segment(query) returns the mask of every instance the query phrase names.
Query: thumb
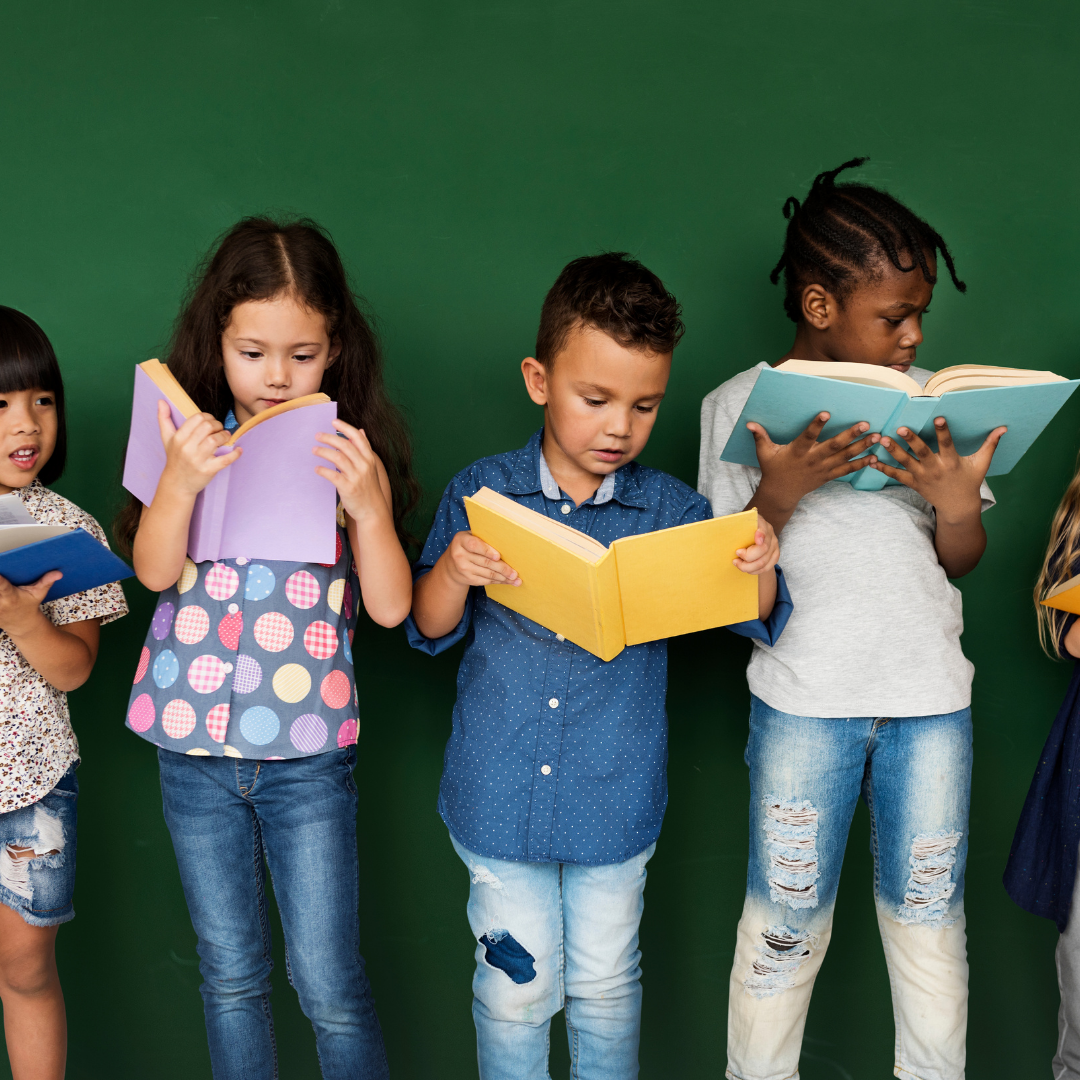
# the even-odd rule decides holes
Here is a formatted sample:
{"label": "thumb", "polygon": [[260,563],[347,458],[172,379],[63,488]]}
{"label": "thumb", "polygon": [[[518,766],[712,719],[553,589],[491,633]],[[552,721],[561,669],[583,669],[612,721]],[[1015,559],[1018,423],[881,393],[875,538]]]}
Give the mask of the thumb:
{"label": "thumb", "polygon": [[37,581],[22,587],[27,592],[39,603],[43,601],[49,590],[54,583],[62,578],[63,574],[59,571],[50,571],[45,574]]}
{"label": "thumb", "polygon": [[989,434],[975,456],[980,463],[985,463],[986,468],[988,468],[991,460],[1003,435],[1007,432],[1007,427],[999,427]]}
{"label": "thumb", "polygon": [[746,425],[750,431],[758,447],[770,447],[774,445],[766,429],[759,424],[751,422]]}
{"label": "thumb", "polygon": [[176,428],[172,420],[171,413],[171,409],[167,401],[162,399],[158,401],[158,420],[161,437],[163,445],[167,446],[176,432]]}

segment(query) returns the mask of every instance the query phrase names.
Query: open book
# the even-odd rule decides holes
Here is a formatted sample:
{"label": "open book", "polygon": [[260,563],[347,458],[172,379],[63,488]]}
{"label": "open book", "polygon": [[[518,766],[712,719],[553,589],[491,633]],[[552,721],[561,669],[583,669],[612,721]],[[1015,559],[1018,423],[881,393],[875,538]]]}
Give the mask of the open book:
{"label": "open book", "polygon": [[486,586],[488,596],[607,661],[631,645],[758,618],[758,579],[734,567],[735,550],[753,545],[757,522],[756,510],[618,539],[609,548],[583,533],[485,487],[464,500],[471,531],[498,550],[504,562],[517,571],[523,584]]}
{"label": "open book", "polygon": [[0,575],[15,585],[30,585],[49,571],[59,570],[64,576],[50,587],[44,602],[48,602],[99,586],[133,576],[133,571],[101,542],[83,529],[37,523],[17,495],[11,492],[0,497]]}
{"label": "open book", "polygon": [[1080,575],[1069,579],[1049,591],[1044,599],[1039,602],[1044,606],[1060,610],[1073,614],[1080,615]]}
{"label": "open book", "polygon": [[[233,431],[229,445],[218,450],[220,456],[238,444],[244,449],[240,459],[217,474],[196,500],[188,537],[188,553],[195,562],[241,557],[303,562],[334,563],[336,551],[335,521],[337,494],[332,483],[313,471],[323,460],[313,455],[319,432],[332,432],[337,406],[323,393],[290,400],[257,414]],[[157,417],[157,402],[162,399],[168,401],[176,427],[200,410],[164,365],[153,359],[136,366],[132,418],[122,485],[146,506],[152,502],[166,459]]]}
{"label": "open book", "polygon": [[[790,360],[761,372],[721,456],[721,460],[757,467],[755,442],[745,423],[752,421],[762,425],[775,443],[787,443],[799,435],[820,411],[831,413],[820,439],[827,440],[861,420],[870,423],[870,431],[896,438],[897,427],[910,428],[936,451],[935,417],[945,416],[959,454],[968,455],[977,451],[993,428],[1006,425],[1009,429],[997,448],[987,475],[1000,475],[1010,471],[1076,389],[1080,381],[1066,379],[1052,372],[969,364],[941,369],[922,388],[914,379],[891,368],[867,364]],[[869,467],[839,479],[861,490],[875,490],[898,482]],[[879,444],[868,451],[889,465],[898,464]]]}

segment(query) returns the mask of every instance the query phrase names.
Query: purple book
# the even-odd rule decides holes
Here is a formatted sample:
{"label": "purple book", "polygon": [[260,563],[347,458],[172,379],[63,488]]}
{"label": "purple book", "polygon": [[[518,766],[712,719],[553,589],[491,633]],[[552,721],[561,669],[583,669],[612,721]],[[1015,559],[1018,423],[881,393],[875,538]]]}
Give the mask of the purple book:
{"label": "purple book", "polygon": [[[270,418],[245,433],[236,444],[243,448],[242,457],[215,477],[196,500],[188,538],[188,553],[194,562],[242,557],[298,562],[334,563],[336,552],[336,488],[313,470],[326,462],[312,454],[319,432],[332,432],[337,410],[334,401],[304,406]],[[166,459],[157,419],[157,401],[169,399],[137,365],[131,425],[122,485],[145,505],[152,503]],[[170,401],[173,422],[179,428],[185,418]]]}

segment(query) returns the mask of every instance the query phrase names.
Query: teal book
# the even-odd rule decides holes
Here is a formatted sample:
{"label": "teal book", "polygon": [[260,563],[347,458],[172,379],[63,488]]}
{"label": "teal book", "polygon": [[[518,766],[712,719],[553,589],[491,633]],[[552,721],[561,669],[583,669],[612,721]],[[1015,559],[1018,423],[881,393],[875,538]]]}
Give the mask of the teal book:
{"label": "teal book", "polygon": [[[945,416],[958,453],[965,457],[977,451],[989,433],[1000,425],[1008,428],[995,453],[987,476],[1008,474],[1080,384],[1050,372],[979,365],[960,365],[939,371],[922,387],[906,374],[873,365],[789,360],[775,368],[763,369],[721,455],[721,460],[758,467],[754,438],[745,425],[753,421],[763,426],[774,443],[787,443],[802,433],[815,416],[826,410],[831,416],[819,439],[825,441],[861,421],[869,422],[870,430],[896,439],[899,426],[912,430],[936,451],[935,417]],[[876,490],[899,482],[869,467],[838,479],[860,490]],[[884,448],[877,444],[869,451],[887,464],[899,465]]]}

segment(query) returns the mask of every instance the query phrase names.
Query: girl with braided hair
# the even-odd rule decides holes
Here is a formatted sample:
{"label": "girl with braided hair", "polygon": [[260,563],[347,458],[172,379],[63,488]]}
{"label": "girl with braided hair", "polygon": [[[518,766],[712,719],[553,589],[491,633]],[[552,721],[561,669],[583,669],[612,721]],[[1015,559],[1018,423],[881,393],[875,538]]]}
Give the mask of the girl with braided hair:
{"label": "girl with braided hair", "polygon": [[[833,439],[817,441],[829,414],[821,413],[791,444],[776,445],[762,426],[751,423],[760,469],[722,462],[721,456],[764,362],[719,386],[703,402],[699,488],[719,515],[753,507],[784,536],[785,569],[796,604],[785,634],[774,646],[756,642],[747,673],[752,696],[747,758],[751,783],[749,871],[730,985],[727,1076],[733,1080],[797,1078],[801,1041],[813,983],[828,945],[841,863],[856,802],[864,797],[871,814],[875,904],[891,982],[896,1030],[894,1075],[912,1080],[963,1080],[968,992],[963,894],[971,768],[970,663],[961,653],[961,593],[948,581],[974,569],[986,545],[980,514],[995,502],[983,479],[1004,428],[995,429],[975,455],[959,457],[943,419],[936,420],[937,452],[906,428],[899,431],[905,446],[858,423]],[[785,309],[797,328],[788,358],[890,366],[924,384],[932,372],[913,367],[941,258],[958,290],[965,291],[943,237],[892,196],[866,184],[836,183],[837,174],[863,164],[863,157],[817,176],[805,201],[786,200],[787,238],[772,280],[785,279]],[[878,468],[900,484],[866,493],[834,481],[861,468]],[[871,642],[883,633],[903,646],[900,654],[877,660]],[[879,441],[903,470],[860,454]]]}

